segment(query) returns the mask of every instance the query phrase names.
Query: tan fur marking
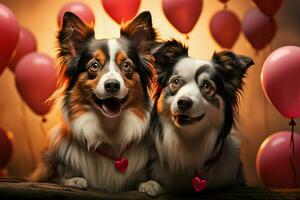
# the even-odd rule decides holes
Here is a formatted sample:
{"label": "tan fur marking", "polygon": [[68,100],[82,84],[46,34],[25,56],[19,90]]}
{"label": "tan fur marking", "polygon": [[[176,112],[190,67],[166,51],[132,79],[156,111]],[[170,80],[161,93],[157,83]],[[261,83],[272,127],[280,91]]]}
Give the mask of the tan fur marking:
{"label": "tan fur marking", "polygon": [[96,50],[93,56],[99,61],[102,66],[104,66],[106,62],[106,57],[104,53],[101,49],[97,49],[99,50]]}
{"label": "tan fur marking", "polygon": [[122,50],[121,50],[116,54],[115,61],[119,66],[127,57],[126,53]]}

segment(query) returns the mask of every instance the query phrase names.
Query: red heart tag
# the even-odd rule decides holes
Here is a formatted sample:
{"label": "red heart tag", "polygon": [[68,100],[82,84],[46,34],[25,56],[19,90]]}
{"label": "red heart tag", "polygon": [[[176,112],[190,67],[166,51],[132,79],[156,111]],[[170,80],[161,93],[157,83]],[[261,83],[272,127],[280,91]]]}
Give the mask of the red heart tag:
{"label": "red heart tag", "polygon": [[199,192],[206,188],[207,184],[207,181],[203,179],[200,179],[200,178],[196,176],[196,177],[193,178],[192,181],[193,186],[195,191],[198,192]]}
{"label": "red heart tag", "polygon": [[120,159],[115,161],[115,167],[119,172],[124,173],[126,172],[128,165],[128,160],[123,158]]}

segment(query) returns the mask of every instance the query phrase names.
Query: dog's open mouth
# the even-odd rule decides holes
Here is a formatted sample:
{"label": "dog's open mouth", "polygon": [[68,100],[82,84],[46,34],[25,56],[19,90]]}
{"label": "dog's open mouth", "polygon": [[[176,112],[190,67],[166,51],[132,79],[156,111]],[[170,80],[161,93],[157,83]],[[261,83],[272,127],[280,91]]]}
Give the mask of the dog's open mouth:
{"label": "dog's open mouth", "polygon": [[202,114],[197,117],[193,117],[183,114],[181,114],[173,115],[173,118],[178,125],[182,125],[191,124],[197,121],[198,121],[202,120],[205,115],[205,113]]}
{"label": "dog's open mouth", "polygon": [[96,104],[100,109],[105,116],[110,118],[114,118],[118,116],[121,112],[122,110],[122,106],[127,100],[128,96],[124,97],[123,99],[119,99],[115,97],[111,97],[104,99],[100,99],[95,95],[94,94],[93,99]]}

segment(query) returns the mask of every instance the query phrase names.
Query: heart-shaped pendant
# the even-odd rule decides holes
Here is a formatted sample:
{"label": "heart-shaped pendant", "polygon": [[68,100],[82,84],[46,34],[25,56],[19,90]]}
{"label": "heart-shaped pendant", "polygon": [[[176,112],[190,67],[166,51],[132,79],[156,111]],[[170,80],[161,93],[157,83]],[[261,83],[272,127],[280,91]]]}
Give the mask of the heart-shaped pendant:
{"label": "heart-shaped pendant", "polygon": [[124,173],[126,172],[128,165],[128,160],[123,158],[116,160],[115,163],[115,167],[119,172]]}
{"label": "heart-shaped pendant", "polygon": [[206,188],[207,184],[207,181],[203,179],[201,179],[197,176],[193,178],[192,181],[193,186],[195,191],[198,192],[199,192]]}

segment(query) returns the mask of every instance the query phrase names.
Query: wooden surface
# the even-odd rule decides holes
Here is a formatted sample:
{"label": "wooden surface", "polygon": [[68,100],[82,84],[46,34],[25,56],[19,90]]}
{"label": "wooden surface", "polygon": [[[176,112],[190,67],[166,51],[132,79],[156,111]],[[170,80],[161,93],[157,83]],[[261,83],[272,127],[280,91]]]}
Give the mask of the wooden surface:
{"label": "wooden surface", "polygon": [[45,200],[52,199],[58,200],[59,199],[69,199],[76,200],[74,199],[101,200],[111,200],[124,199],[128,200],[147,199],[152,200],[156,199],[163,200],[168,199],[172,200],[183,199],[193,199],[224,200],[246,200],[250,199],[265,200],[269,199],[274,200],[280,199],[287,200],[300,200],[300,189],[288,189],[272,190],[261,187],[245,187],[226,189],[215,191],[208,191],[200,193],[178,194],[163,194],[156,198],[150,197],[142,193],[136,191],[132,191],[113,194],[97,190],[90,190],[84,191],[68,187],[64,187],[56,184],[24,182],[20,180],[4,179],[0,179],[0,200],[15,199],[41,199]]}

